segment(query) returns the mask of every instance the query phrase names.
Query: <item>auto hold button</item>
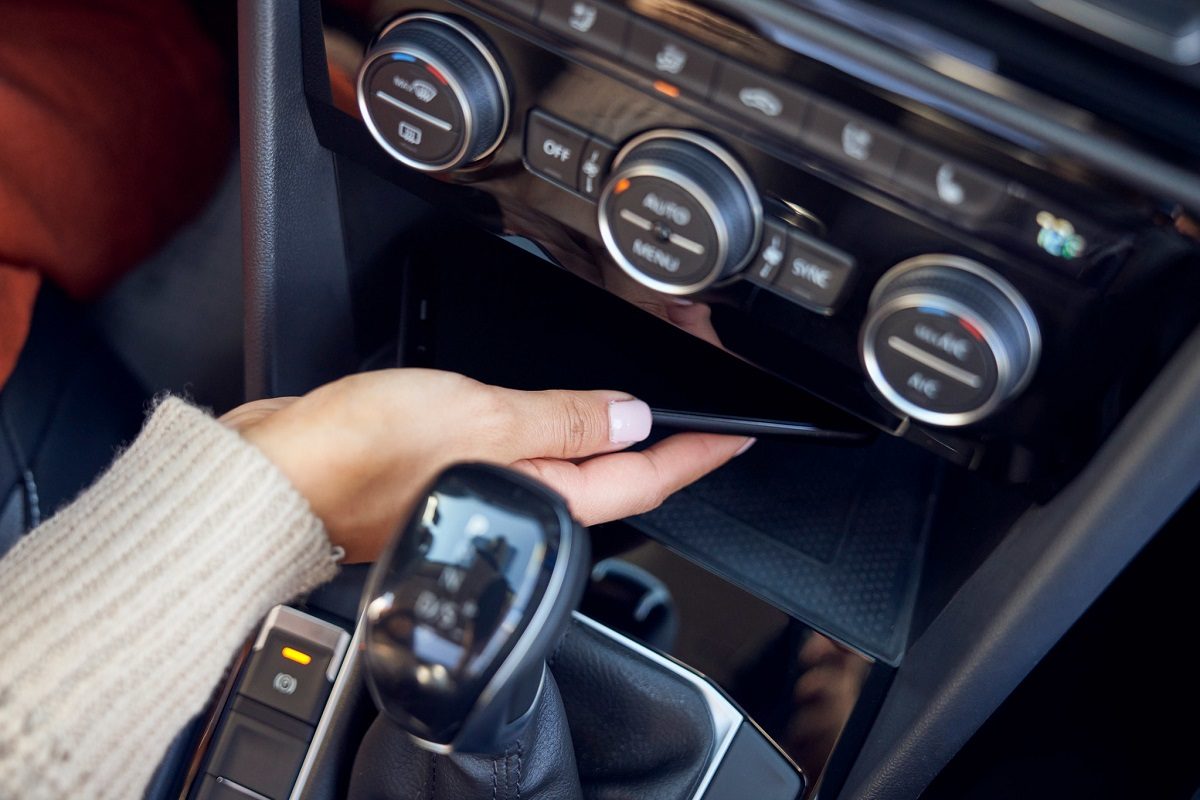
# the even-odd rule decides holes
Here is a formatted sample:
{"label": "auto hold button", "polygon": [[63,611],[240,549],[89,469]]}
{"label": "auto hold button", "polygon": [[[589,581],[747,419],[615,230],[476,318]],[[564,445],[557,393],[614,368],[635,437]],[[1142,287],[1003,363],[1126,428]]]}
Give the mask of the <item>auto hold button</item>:
{"label": "auto hold button", "polygon": [[531,171],[575,190],[583,151],[588,140],[587,134],[536,109],[530,114],[526,128],[525,149],[525,160]]}
{"label": "auto hold button", "polygon": [[731,61],[721,61],[713,97],[717,105],[731,112],[747,123],[769,127],[785,135],[794,136],[800,133],[809,102],[807,98],[785,85]]}

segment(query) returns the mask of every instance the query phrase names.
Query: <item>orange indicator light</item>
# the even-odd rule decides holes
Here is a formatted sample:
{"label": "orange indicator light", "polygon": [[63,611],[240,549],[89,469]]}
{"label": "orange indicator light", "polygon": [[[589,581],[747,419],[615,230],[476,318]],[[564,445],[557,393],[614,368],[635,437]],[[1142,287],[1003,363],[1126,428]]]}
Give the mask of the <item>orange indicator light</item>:
{"label": "orange indicator light", "polygon": [[626,191],[630,186],[630,181],[626,178],[621,178],[614,188],[613,193],[618,195]]}
{"label": "orange indicator light", "polygon": [[283,657],[301,665],[308,665],[313,660],[310,655],[290,647],[282,647],[282,653]]}
{"label": "orange indicator light", "polygon": [[661,80],[656,80],[653,84],[653,88],[660,93],[672,98],[677,98],[680,94],[680,90],[677,86]]}

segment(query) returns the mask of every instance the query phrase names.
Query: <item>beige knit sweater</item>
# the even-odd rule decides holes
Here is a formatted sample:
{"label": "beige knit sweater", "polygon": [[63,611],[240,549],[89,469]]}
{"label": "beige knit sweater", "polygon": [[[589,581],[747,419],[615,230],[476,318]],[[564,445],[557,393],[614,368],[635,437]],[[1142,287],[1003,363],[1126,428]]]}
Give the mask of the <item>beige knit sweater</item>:
{"label": "beige knit sweater", "polygon": [[175,398],[160,404],[137,439],[92,488],[23,539],[0,562],[0,800],[58,798],[139,798],[174,735],[204,707],[236,650],[272,606],[307,591],[334,575],[336,564],[322,526],[305,501],[262,453],[201,411]]}

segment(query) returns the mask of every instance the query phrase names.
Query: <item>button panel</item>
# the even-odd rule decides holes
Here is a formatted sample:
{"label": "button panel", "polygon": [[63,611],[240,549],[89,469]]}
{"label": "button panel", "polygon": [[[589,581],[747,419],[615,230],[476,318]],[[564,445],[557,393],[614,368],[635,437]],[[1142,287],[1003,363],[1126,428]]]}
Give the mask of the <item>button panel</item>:
{"label": "button panel", "polygon": [[246,790],[268,798],[287,798],[290,794],[350,643],[350,634],[342,628],[286,606],[276,606],[267,616],[236,684],[237,690],[224,710],[206,757],[205,774],[191,788],[190,798],[223,798]]}

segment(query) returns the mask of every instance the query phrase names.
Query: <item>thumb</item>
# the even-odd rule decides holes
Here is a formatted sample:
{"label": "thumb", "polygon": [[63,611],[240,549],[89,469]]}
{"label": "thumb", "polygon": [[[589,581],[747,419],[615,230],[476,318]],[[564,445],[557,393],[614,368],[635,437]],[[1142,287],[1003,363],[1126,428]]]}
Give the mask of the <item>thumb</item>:
{"label": "thumb", "polygon": [[610,391],[578,391],[556,390],[530,392],[504,389],[502,395],[511,408],[511,430],[505,438],[504,457],[511,461],[534,458],[574,459],[622,449],[648,437],[652,424],[650,408],[646,403],[625,393]]}

